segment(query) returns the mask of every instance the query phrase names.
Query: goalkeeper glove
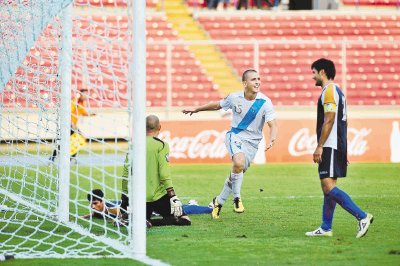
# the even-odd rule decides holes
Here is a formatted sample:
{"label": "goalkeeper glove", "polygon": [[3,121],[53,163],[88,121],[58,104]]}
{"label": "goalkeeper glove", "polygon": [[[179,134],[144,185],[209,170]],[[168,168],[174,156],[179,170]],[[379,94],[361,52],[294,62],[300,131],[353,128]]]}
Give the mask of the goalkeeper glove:
{"label": "goalkeeper glove", "polygon": [[181,216],[183,211],[182,210],[182,204],[180,200],[177,196],[174,196],[170,198],[171,212],[175,217],[177,217]]}

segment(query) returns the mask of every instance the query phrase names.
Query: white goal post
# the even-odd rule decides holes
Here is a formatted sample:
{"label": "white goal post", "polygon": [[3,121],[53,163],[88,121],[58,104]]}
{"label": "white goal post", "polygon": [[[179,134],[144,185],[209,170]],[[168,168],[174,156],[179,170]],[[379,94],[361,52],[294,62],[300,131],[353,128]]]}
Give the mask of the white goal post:
{"label": "white goal post", "polygon": [[[128,0],[124,7],[103,5],[101,1],[39,0],[10,0],[0,2],[0,209],[0,256],[19,258],[88,258],[107,257],[132,258],[153,265],[164,263],[146,257],[145,186],[145,130],[146,77],[145,0]],[[120,201],[122,192],[122,169],[126,154],[130,154],[130,162],[133,167],[133,175],[128,176],[129,224],[121,223],[121,216],[103,212],[95,212],[100,218],[82,216],[93,213],[87,197],[95,189],[100,189],[104,192],[103,202],[111,209]],[[85,138],[85,131],[78,129],[84,124],[84,128],[96,126],[100,136],[86,137],[77,155],[70,154],[77,137]],[[79,98],[83,100],[84,112],[78,116],[78,127],[71,127],[71,113]],[[114,128],[98,125],[98,121],[102,121],[112,119],[119,126]],[[103,117],[89,116],[100,110]]]}

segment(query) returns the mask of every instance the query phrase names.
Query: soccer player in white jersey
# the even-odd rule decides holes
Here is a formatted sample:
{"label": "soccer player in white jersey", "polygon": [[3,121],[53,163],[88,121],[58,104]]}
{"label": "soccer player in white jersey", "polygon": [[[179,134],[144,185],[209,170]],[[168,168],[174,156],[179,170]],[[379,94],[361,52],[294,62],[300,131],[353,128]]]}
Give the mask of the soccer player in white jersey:
{"label": "soccer player in white jersey", "polygon": [[270,130],[270,138],[266,150],[270,149],[273,145],[277,136],[277,124],[274,109],[271,100],[260,91],[261,83],[259,74],[256,70],[250,69],[244,72],[242,76],[242,82],[244,87],[244,91],[232,93],[220,101],[211,102],[200,107],[183,110],[183,113],[191,115],[197,112],[222,109],[226,110],[231,109],[233,114],[231,125],[231,129],[227,132],[225,139],[225,143],[231,158],[232,164],[231,172],[225,181],[223,188],[220,194],[213,199],[213,205],[212,218],[217,219],[220,215],[221,208],[231,193],[233,193],[234,203],[234,212],[239,213],[245,212],[240,193],[243,180],[243,175],[254,158],[263,135],[263,127],[266,122]]}
{"label": "soccer player in white jersey", "polygon": [[317,134],[318,144],[314,152],[313,157],[314,163],[319,163],[318,168],[321,185],[324,197],[321,226],[314,231],[306,232],[306,236],[332,236],[332,223],[335,207],[337,203],[356,218],[359,222],[359,228],[356,237],[358,238],[362,237],[367,233],[369,226],[373,221],[373,216],[360,209],[352,200],[348,194],[341,190],[336,185],[338,177],[346,177],[348,160],[347,159],[347,123],[346,100],[345,96],[338,86],[333,82],[336,72],[334,63],[330,60],[322,58],[313,63],[311,67],[316,86],[322,86],[322,92],[319,98],[317,110]]}

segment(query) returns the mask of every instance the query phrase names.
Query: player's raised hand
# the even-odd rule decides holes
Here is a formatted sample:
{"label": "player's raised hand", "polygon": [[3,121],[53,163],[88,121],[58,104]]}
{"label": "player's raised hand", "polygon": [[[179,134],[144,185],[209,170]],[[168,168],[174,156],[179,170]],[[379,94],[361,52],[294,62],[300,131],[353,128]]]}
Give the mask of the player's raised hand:
{"label": "player's raised hand", "polygon": [[181,111],[183,112],[181,113],[185,114],[189,114],[191,116],[193,114],[199,112],[195,109],[185,109]]}
{"label": "player's raised hand", "polygon": [[266,147],[265,152],[272,148],[272,147],[274,144],[275,140],[273,140],[275,139],[271,140],[268,146]]}

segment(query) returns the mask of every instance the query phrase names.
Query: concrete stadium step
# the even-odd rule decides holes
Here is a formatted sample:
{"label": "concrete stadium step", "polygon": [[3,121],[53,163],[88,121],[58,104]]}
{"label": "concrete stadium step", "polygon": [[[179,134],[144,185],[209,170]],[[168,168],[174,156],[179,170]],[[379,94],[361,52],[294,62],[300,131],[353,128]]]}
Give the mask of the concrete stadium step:
{"label": "concrete stadium step", "polygon": [[[214,45],[189,45],[189,49],[201,63],[201,65],[205,70],[208,76],[212,78],[213,82],[219,89],[221,93],[226,94],[230,92],[232,88],[236,89],[242,87],[236,74],[220,52]],[[174,29],[178,31],[178,35],[185,40],[209,40],[208,36],[197,21],[193,19],[187,6],[180,0],[168,0],[165,5],[165,11],[169,21],[172,23]]]}

